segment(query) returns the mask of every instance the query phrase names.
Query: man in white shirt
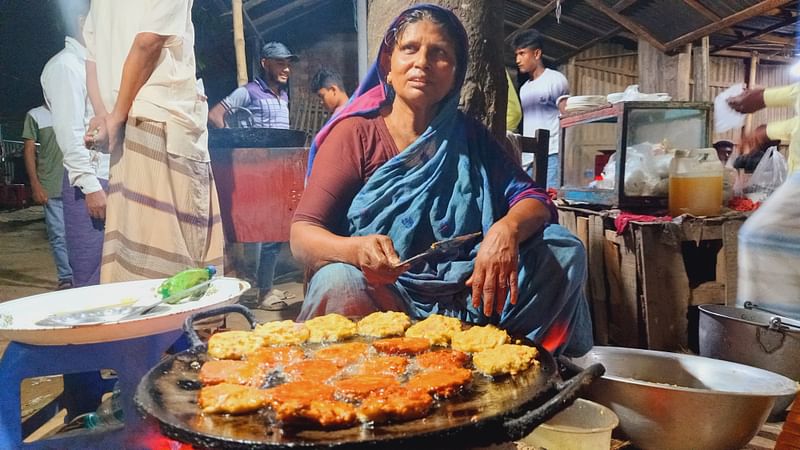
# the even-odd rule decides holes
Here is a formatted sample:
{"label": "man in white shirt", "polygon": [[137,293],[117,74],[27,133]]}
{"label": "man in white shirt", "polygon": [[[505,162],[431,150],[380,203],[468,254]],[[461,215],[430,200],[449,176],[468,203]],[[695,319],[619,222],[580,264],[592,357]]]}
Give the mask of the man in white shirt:
{"label": "man in white shirt", "polygon": [[109,176],[109,155],[88,149],[84,145],[84,135],[89,119],[94,115],[88,100],[85,66],[86,52],[81,32],[89,7],[89,1],[77,0],[66,4],[63,11],[69,34],[65,39],[65,48],[50,59],[44,68],[40,79],[45,99],[52,114],[53,126],[58,144],[63,153],[63,163],[66,170],[62,188],[63,212],[69,261],[73,271],[73,285],[76,287],[99,284],[100,270],[104,232],[107,181]]}
{"label": "man in white shirt", "polygon": [[168,277],[188,267],[216,266],[219,273],[223,273],[223,233],[218,200],[209,158],[207,129],[208,107],[201,83],[195,78],[194,30],[191,18],[192,0],[93,0],[84,30],[88,53],[86,64],[88,91],[95,114],[84,139],[88,144],[109,149],[113,158],[110,173],[105,242],[103,248],[102,283]]}
{"label": "man in white shirt", "polygon": [[[559,176],[559,148],[560,134],[559,111],[557,101],[560,96],[568,94],[569,86],[566,78],[559,72],[545,67],[543,62],[542,41],[540,34],[536,30],[528,29],[517,34],[512,41],[512,46],[515,50],[515,59],[520,72],[528,74],[529,78],[522,86],[519,94],[523,115],[523,135],[533,137],[536,129],[547,129],[550,133],[549,151],[547,177],[547,188],[558,188],[560,183]],[[523,152],[522,159],[523,166],[530,166],[534,155]]]}

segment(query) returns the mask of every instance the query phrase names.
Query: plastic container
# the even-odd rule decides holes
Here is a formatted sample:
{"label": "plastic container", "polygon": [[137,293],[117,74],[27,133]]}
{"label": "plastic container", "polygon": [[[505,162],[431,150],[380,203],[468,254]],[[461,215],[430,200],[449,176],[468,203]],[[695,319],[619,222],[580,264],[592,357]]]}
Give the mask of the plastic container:
{"label": "plastic container", "polygon": [[677,150],[669,168],[669,195],[668,202],[670,215],[677,216],[684,214],[689,214],[697,216],[710,216],[719,215],[722,207],[723,187],[723,167],[714,148],[705,148],[689,150]]}
{"label": "plastic container", "polygon": [[618,425],[619,421],[615,413],[605,406],[583,399],[577,399],[572,405],[538,427],[529,435],[521,440],[526,444],[551,450],[595,450],[610,449],[612,430]]}
{"label": "plastic container", "polygon": [[185,270],[167,279],[158,287],[158,291],[166,301],[168,303],[175,303],[183,298],[175,295],[181,292],[185,291],[199,284],[210,280],[216,273],[216,268],[211,265],[204,268],[195,268]]}

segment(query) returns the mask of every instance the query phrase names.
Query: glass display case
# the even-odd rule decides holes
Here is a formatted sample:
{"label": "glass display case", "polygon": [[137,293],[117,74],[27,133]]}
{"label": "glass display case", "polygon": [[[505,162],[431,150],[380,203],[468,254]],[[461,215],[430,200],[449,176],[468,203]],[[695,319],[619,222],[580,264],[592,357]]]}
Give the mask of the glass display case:
{"label": "glass display case", "polygon": [[710,147],[710,125],[712,104],[696,102],[621,102],[583,111],[568,112],[561,116],[560,152],[561,174],[560,197],[569,201],[619,207],[667,207],[669,165],[674,149],[689,149]]}

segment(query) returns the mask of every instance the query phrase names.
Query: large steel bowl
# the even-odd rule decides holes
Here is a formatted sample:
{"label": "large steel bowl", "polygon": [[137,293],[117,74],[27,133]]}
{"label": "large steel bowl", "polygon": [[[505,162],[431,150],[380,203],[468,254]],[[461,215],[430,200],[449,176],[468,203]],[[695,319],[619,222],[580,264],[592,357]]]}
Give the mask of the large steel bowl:
{"label": "large steel bowl", "polygon": [[606,368],[606,374],[590,386],[588,398],[612,409],[620,419],[619,428],[634,445],[643,449],[660,449],[679,450],[684,449],[725,450],[742,448],[753,438],[765,421],[777,397],[793,394],[797,391],[796,383],[782,375],[740,364],[691,355],[615,347],[594,347],[587,355],[573,360],[579,367],[601,362]]}

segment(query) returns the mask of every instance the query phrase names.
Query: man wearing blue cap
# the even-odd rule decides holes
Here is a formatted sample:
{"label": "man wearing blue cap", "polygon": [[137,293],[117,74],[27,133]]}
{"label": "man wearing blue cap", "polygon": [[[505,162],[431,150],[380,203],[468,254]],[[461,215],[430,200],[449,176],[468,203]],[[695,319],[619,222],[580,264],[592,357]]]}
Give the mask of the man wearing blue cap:
{"label": "man wearing blue cap", "polygon": [[[290,63],[298,59],[283,43],[273,41],[265,44],[261,50],[261,74],[252,81],[238,88],[211,109],[208,116],[210,125],[219,128],[230,126],[242,128],[265,128],[290,129],[289,114],[288,82],[290,74]],[[286,306],[285,300],[292,297],[291,294],[273,288],[273,281],[277,259],[282,243],[245,244],[245,255],[258,254],[258,260],[256,280],[259,291],[259,303],[262,308],[274,310],[281,309]]]}

